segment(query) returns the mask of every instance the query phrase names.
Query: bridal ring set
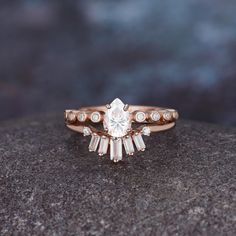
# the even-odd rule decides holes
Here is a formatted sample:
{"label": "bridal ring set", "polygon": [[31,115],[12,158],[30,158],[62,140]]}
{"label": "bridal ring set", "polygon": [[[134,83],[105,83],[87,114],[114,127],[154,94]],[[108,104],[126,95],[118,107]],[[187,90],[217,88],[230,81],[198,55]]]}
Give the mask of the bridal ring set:
{"label": "bridal ring set", "polygon": [[99,155],[102,156],[110,152],[110,159],[115,162],[121,161],[123,157],[123,146],[127,155],[133,155],[136,147],[137,151],[145,151],[146,147],[143,139],[143,135],[148,136],[153,132],[158,132],[170,129],[175,126],[175,123],[179,116],[177,111],[173,109],[148,106],[134,106],[123,103],[120,99],[116,98],[112,103],[104,106],[88,107],[84,107],[77,110],[65,110],[65,118],[66,126],[70,129],[77,132],[83,133],[84,136],[91,136],[89,147],[89,152],[98,152]]}

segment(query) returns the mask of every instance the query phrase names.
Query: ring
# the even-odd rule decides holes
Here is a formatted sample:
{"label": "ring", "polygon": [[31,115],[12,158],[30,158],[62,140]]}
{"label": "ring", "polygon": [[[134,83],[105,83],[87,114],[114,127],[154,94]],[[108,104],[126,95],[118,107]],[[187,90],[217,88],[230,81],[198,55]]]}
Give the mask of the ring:
{"label": "ring", "polygon": [[145,151],[146,147],[143,139],[143,135],[148,136],[153,132],[158,132],[170,129],[174,127],[179,115],[177,111],[173,109],[147,106],[133,106],[123,103],[120,99],[116,98],[112,103],[104,106],[84,107],[77,110],[66,110],[64,115],[66,126],[71,130],[82,133],[86,136],[92,136],[89,145],[89,151],[94,152],[98,151],[99,157],[107,154],[109,148],[110,150],[110,159],[116,162],[122,160],[123,154],[123,145],[127,155],[133,155],[135,151],[135,146],[138,151]]}

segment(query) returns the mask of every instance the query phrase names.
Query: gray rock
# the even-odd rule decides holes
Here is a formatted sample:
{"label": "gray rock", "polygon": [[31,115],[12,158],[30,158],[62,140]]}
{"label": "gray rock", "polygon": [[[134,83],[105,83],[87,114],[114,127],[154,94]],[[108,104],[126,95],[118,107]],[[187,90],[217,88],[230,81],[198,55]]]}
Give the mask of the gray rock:
{"label": "gray rock", "polygon": [[126,158],[123,163],[114,164],[106,157],[100,158],[94,153],[88,153],[87,148],[89,140],[81,135],[71,132],[64,127],[62,116],[55,114],[42,117],[32,117],[27,119],[2,123],[0,131],[0,235],[133,235],[236,235],[235,225],[236,221],[236,129],[224,128],[208,124],[193,122],[184,120],[180,121],[175,129],[149,137],[146,141],[148,148],[146,152],[137,154],[131,158]]}

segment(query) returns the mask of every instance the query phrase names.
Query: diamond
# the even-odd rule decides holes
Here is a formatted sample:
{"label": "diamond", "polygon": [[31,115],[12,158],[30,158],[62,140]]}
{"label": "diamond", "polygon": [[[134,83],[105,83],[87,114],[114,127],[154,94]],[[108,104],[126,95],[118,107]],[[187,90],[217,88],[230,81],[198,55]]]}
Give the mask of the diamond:
{"label": "diamond", "polygon": [[144,122],[146,118],[146,114],[144,112],[140,112],[140,111],[136,113],[135,118],[136,121],[142,123],[140,122]]}
{"label": "diamond", "polygon": [[152,120],[155,121],[155,122],[160,120],[161,116],[159,112],[155,111],[150,114],[152,115],[150,115]]}
{"label": "diamond", "polygon": [[129,136],[123,138],[123,142],[125,149],[126,153],[129,155],[133,155],[134,151],[134,146],[132,140],[133,139]]}
{"label": "diamond", "polygon": [[93,112],[91,115],[91,121],[95,123],[96,123],[100,122],[101,118],[101,114],[98,112]]}
{"label": "diamond", "polygon": [[170,121],[172,117],[172,115],[170,111],[166,111],[163,115],[164,119],[168,121]]}
{"label": "diamond", "polygon": [[91,140],[89,146],[89,151],[91,152],[95,152],[96,151],[100,140],[100,136],[99,136],[96,134],[92,134]]}
{"label": "diamond", "polygon": [[106,112],[105,112],[103,125],[105,130],[107,130],[109,135],[110,134],[113,137],[122,137],[126,135],[131,128],[131,120],[129,111],[125,111],[124,109],[125,105],[124,104],[120,99],[116,98],[110,105],[110,109],[109,107]]}
{"label": "diamond", "polygon": [[84,136],[88,136],[91,135],[92,132],[90,128],[89,127],[85,127],[84,126],[83,131]]}
{"label": "diamond", "polygon": [[146,147],[146,146],[143,140],[141,133],[136,133],[138,134],[133,135],[133,139],[135,144],[138,151],[144,151]]}
{"label": "diamond", "polygon": [[114,162],[118,162],[118,161],[122,160],[122,141],[119,137],[118,139],[111,139],[110,142],[110,159],[114,161]]}
{"label": "diamond", "polygon": [[76,115],[71,111],[67,114],[67,118],[69,122],[73,122],[76,121]]}
{"label": "diamond", "polygon": [[109,143],[109,139],[107,137],[103,136],[102,135],[99,147],[98,152],[100,156],[105,155],[107,152]]}
{"label": "diamond", "polygon": [[173,114],[174,119],[178,120],[177,119],[179,118],[179,115],[177,111],[174,111]]}
{"label": "diamond", "polygon": [[146,136],[150,136],[150,132],[151,133],[150,127],[143,127],[142,132],[142,134]]}
{"label": "diamond", "polygon": [[85,112],[79,112],[77,116],[78,121],[80,122],[84,122],[86,120],[87,116]]}

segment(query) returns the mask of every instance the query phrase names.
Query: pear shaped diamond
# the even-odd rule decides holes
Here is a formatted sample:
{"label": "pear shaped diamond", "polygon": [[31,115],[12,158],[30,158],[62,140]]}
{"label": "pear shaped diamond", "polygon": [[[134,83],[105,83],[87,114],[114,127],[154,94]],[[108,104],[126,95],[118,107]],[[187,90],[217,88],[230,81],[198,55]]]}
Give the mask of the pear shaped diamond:
{"label": "pear shaped diamond", "polygon": [[122,137],[126,135],[131,128],[131,120],[129,111],[126,111],[124,103],[119,99],[117,97],[110,105],[106,112],[105,113],[103,125],[104,125],[104,129],[108,131],[108,134],[112,136],[113,137]]}

